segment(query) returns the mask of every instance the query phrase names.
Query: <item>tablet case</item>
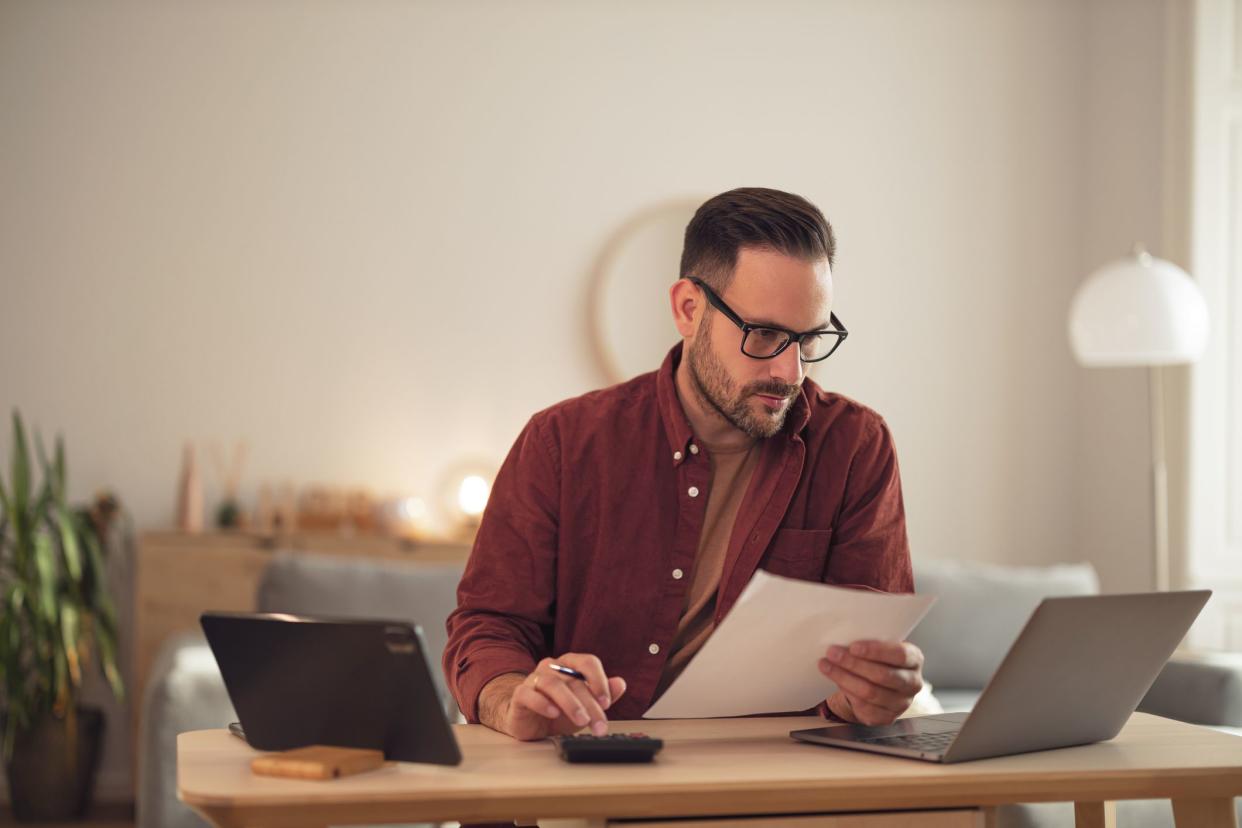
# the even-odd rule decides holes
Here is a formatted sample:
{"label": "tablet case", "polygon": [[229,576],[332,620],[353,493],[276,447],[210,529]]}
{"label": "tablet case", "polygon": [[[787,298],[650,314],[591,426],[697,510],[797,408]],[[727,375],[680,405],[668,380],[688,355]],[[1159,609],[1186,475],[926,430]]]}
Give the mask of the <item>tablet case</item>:
{"label": "tablet case", "polygon": [[249,745],[261,751],[281,751],[313,745],[327,745],[378,750],[389,760],[455,765],[461,762],[460,752],[433,681],[420,630],[407,622],[331,619],[275,613],[265,614],[204,612],[200,620]]}

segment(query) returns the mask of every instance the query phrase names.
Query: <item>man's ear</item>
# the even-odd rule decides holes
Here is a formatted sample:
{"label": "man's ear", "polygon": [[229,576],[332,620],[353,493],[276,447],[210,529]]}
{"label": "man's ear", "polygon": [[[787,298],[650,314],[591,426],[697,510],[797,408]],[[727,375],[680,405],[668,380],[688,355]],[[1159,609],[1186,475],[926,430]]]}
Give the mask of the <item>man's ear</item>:
{"label": "man's ear", "polygon": [[703,312],[704,297],[702,291],[688,279],[683,278],[676,281],[670,288],[669,293],[674,323],[682,337],[687,339],[693,336],[696,331]]}

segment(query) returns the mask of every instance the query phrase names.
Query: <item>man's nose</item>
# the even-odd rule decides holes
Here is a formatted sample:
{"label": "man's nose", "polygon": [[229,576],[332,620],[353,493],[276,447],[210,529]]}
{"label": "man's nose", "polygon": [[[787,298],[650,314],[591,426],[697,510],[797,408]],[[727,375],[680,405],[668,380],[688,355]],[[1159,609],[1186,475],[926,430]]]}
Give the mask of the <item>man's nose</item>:
{"label": "man's nose", "polygon": [[797,343],[791,343],[785,350],[771,360],[770,377],[789,385],[797,385],[802,381],[804,368]]}

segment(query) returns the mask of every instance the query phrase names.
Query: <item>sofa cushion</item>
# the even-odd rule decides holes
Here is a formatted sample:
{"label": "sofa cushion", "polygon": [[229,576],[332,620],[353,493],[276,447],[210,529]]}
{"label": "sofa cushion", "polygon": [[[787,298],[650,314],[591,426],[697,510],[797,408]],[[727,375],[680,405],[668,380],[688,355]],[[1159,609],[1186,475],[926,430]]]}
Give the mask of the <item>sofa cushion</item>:
{"label": "sofa cushion", "polygon": [[972,710],[982,691],[981,689],[963,689],[934,687],[934,695],[945,713],[966,712]]}
{"label": "sofa cushion", "polygon": [[1099,593],[1098,575],[1090,564],[1042,566],[1014,566],[915,558],[913,564],[916,592],[939,595],[939,599],[909,638],[925,652],[925,677],[942,690],[984,688],[1038,603],[1045,597]]}

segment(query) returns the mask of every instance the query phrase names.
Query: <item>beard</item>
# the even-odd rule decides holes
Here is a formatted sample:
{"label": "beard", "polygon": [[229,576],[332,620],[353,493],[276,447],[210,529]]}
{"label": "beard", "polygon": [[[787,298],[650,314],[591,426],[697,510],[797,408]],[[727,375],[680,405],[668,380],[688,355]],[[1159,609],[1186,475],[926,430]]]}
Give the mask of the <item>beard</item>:
{"label": "beard", "polygon": [[711,318],[710,313],[703,321],[688,354],[690,375],[699,397],[735,428],[754,438],[769,438],[780,432],[791,406],[787,405],[776,411],[768,410],[761,402],[757,410],[753,404],[757,394],[791,398],[798,392],[799,387],[774,380],[751,383],[739,389],[711,349],[709,341]]}

